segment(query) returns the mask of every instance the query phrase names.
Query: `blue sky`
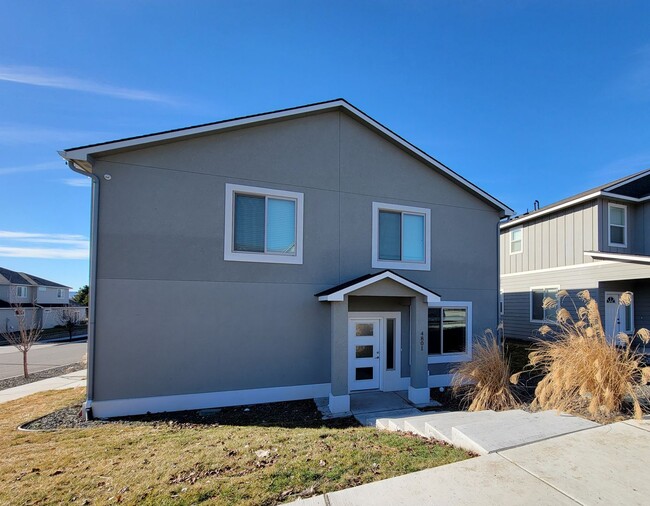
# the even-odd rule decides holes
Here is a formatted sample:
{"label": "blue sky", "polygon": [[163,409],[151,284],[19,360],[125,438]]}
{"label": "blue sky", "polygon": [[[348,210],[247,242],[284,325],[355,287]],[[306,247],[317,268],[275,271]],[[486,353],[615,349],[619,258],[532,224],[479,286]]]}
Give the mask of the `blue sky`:
{"label": "blue sky", "polygon": [[85,179],[67,170],[56,151],[74,146],[342,97],[522,213],[538,198],[543,205],[604,182],[650,166],[650,1],[356,1],[334,2],[296,1],[112,1],[16,2],[3,0],[0,27],[0,150],[0,265],[79,287],[87,281],[90,191]]}

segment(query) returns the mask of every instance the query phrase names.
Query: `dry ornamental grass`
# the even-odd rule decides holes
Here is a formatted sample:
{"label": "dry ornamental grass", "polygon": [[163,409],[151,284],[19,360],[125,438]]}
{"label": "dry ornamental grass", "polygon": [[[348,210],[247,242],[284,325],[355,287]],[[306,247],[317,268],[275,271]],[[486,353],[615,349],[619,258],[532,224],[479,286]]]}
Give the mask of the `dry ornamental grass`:
{"label": "dry ornamental grass", "polygon": [[[632,402],[635,418],[643,417],[642,396],[639,388],[650,381],[650,368],[645,366],[642,355],[637,353],[629,336],[623,333],[609,337],[602,323],[597,303],[586,289],[578,294],[583,305],[579,307],[574,306],[576,319],[561,303],[569,295],[562,290],[556,299],[544,299],[544,308],[557,308],[556,321],[540,328],[540,333],[548,339],[538,341],[529,356],[529,369],[540,373],[542,377],[536,388],[532,408],[553,409],[565,412],[581,414],[586,410],[593,419],[598,419],[620,412],[626,399]],[[634,336],[646,344],[650,341],[650,331],[641,328]],[[619,308],[631,304],[631,293],[627,292],[620,297]],[[514,383],[519,377],[513,377]]]}
{"label": "dry ornamental grass", "polygon": [[520,404],[510,381],[510,365],[496,337],[491,331],[487,331],[483,339],[474,345],[472,360],[462,363],[452,370],[453,377],[452,382],[455,393],[460,393],[464,403],[468,404],[468,411],[493,410],[498,411],[512,409]]}

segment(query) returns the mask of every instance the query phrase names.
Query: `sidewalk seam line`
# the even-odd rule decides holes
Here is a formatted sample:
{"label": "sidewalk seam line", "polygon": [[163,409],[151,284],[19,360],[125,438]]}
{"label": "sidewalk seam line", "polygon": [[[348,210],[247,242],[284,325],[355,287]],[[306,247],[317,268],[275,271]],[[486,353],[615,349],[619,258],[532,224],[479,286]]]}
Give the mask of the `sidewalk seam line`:
{"label": "sidewalk seam line", "polygon": [[562,495],[566,497],[577,504],[585,506],[585,503],[583,503],[571,496],[552,484],[541,478],[527,469],[515,462],[506,456],[498,452],[495,453],[514,465],[528,474],[537,480],[545,484],[555,490]]}

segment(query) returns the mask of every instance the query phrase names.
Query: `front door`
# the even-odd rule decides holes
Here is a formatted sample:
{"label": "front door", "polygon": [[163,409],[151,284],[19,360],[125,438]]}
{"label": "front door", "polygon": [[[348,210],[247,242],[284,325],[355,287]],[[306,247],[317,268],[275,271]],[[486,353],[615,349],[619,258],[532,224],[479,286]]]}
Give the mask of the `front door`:
{"label": "front door", "polygon": [[378,389],[380,385],[380,344],[381,318],[349,318],[349,347],[349,390],[359,390]]}
{"label": "front door", "polygon": [[611,292],[607,291],[605,294],[605,334],[611,339],[615,339],[619,333],[632,333],[632,320],[633,302],[628,306],[619,304],[619,300],[623,292]]}

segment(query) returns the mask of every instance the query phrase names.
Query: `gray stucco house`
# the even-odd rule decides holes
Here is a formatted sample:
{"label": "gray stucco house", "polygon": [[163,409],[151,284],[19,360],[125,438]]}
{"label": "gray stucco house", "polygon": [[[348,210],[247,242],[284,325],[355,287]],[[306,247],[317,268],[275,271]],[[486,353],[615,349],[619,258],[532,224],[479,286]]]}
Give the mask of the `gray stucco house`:
{"label": "gray stucco house", "polygon": [[[592,298],[598,300],[600,312],[609,335],[614,336],[623,331],[632,336],[637,328],[650,327],[650,169],[600,186],[507,221],[501,225],[501,300],[500,305],[506,338],[531,338],[543,323],[554,320],[555,311],[542,308],[542,301],[547,296],[555,296],[560,289],[567,290],[574,299],[579,290],[588,289]],[[626,291],[633,292],[633,304],[619,309],[618,298]]]}
{"label": "gray stucco house", "polygon": [[351,392],[370,389],[407,391],[413,403],[428,402],[431,387],[449,385],[449,366],[471,356],[473,334],[496,326],[498,318],[498,229],[500,219],[513,213],[509,208],[342,99],[61,151],[73,170],[92,177],[91,303],[87,410],[99,417],[321,397],[328,397],[332,412],[348,412]]}

